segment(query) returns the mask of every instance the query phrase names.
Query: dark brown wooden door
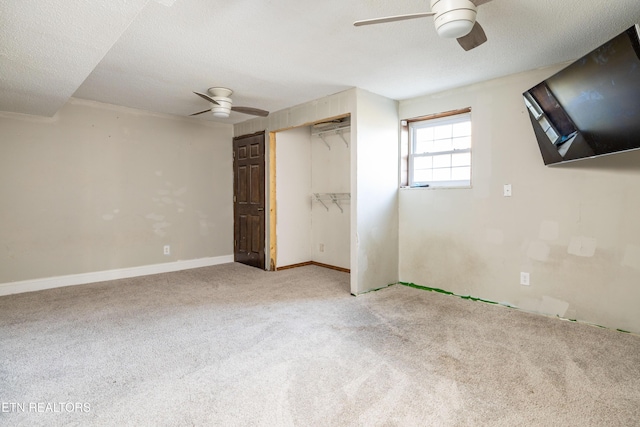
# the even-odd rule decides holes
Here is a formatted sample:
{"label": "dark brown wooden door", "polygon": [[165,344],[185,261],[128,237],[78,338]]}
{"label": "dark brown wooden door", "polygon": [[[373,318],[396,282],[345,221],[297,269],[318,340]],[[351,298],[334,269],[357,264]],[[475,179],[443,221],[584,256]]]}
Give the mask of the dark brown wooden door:
{"label": "dark brown wooden door", "polygon": [[234,162],[234,256],[235,261],[263,269],[265,268],[265,132],[233,138]]}

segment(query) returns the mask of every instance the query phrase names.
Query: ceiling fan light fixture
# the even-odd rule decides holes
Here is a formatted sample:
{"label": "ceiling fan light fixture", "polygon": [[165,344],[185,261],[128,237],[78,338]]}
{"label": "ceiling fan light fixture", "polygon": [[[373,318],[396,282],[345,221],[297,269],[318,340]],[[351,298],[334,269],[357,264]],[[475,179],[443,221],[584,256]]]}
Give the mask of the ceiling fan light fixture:
{"label": "ceiling fan light fixture", "polygon": [[229,98],[217,97],[211,97],[217,101],[219,105],[211,104],[212,106],[211,110],[214,117],[224,118],[229,117],[231,109],[231,103]]}
{"label": "ceiling fan light fixture", "polygon": [[435,28],[440,37],[447,38],[460,38],[470,33],[475,23],[477,14],[477,8],[474,3],[469,0],[431,0],[431,6],[432,10],[435,14],[434,19]]}
{"label": "ceiling fan light fixture", "polygon": [[464,36],[470,33],[474,25],[474,21],[462,20],[457,20],[448,22],[438,27],[437,31],[439,35],[444,38],[459,38]]}
{"label": "ceiling fan light fixture", "polygon": [[214,117],[223,118],[229,117],[231,109],[232,101],[229,97],[232,95],[233,91],[227,88],[217,87],[212,87],[208,89],[208,92],[211,96],[219,105],[211,104],[212,106],[211,110]]}

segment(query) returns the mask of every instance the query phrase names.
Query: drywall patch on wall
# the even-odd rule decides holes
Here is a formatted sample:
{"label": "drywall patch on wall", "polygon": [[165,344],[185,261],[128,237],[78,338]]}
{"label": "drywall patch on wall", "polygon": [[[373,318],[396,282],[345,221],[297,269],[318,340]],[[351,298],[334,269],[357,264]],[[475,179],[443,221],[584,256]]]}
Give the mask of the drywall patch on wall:
{"label": "drywall patch on wall", "polygon": [[158,223],[154,223],[153,226],[153,230],[155,234],[161,237],[166,237],[167,233],[164,229],[169,227],[172,223],[165,222],[162,222]]}
{"label": "drywall patch on wall", "polygon": [[623,266],[627,266],[635,269],[640,271],[640,245],[631,244],[626,246],[625,252],[621,263]]}
{"label": "drywall patch on wall", "polygon": [[528,312],[539,313],[540,300],[533,298],[524,297],[519,299],[519,301],[515,301],[517,308],[524,311]]}
{"label": "drywall patch on wall", "polygon": [[119,212],[119,209],[114,209],[112,212],[106,213],[102,215],[103,220],[108,221],[112,221]]}
{"label": "drywall patch on wall", "polygon": [[[151,198],[152,200],[157,206],[162,207],[174,205],[178,213],[184,213],[186,205],[179,197],[184,195],[188,192],[188,188],[185,186],[179,187],[179,188],[167,180],[164,184],[165,188],[156,189],[156,196]],[[164,173],[161,171],[156,171],[155,175],[160,178]]]}
{"label": "drywall patch on wall", "polygon": [[552,221],[543,221],[540,226],[539,237],[542,240],[551,241],[556,241],[559,237],[559,223]]}
{"label": "drywall patch on wall", "polygon": [[545,262],[548,260],[551,250],[549,245],[544,242],[538,241],[534,241],[529,243],[527,251],[527,257],[534,260]]}
{"label": "drywall patch on wall", "polygon": [[504,241],[504,233],[502,230],[496,229],[487,229],[485,233],[485,237],[486,241],[492,244],[497,245],[502,245]]}
{"label": "drywall patch on wall", "polygon": [[167,233],[165,230],[167,228],[171,225],[171,223],[164,221],[165,216],[160,214],[150,213],[145,216],[148,220],[155,221],[152,225],[153,233],[161,237],[165,237]]}
{"label": "drywall patch on wall", "polygon": [[465,243],[463,237],[458,234],[448,234],[444,235],[434,234],[428,235],[414,231],[418,242],[406,256],[406,263],[411,266],[412,270],[418,272],[416,275],[425,278],[425,285],[436,288],[449,288],[453,286],[453,290],[461,294],[470,294],[470,287],[474,277],[479,277],[486,273],[487,265],[482,253],[486,252],[486,247],[477,247]]}
{"label": "drywall patch on wall", "polygon": [[209,234],[210,233],[210,229],[215,227],[215,223],[209,221],[209,216],[202,211],[200,210],[196,210],[196,215],[198,216],[199,220],[198,222],[200,235],[205,236]]}
{"label": "drywall patch on wall", "polygon": [[539,299],[531,298],[524,298],[516,305],[519,309],[524,311],[546,315],[559,317],[563,319],[570,320],[566,317],[569,315],[575,315],[575,310],[569,310],[570,303],[546,295]]}
{"label": "drywall patch on wall", "polygon": [[187,191],[187,187],[182,187],[178,189],[173,191],[173,195],[177,197],[178,196],[184,195]]}
{"label": "drywall patch on wall", "polygon": [[539,307],[538,311],[544,314],[548,314],[557,316],[564,317],[566,312],[569,307],[569,303],[547,296],[543,296]]}
{"label": "drywall patch on wall", "polygon": [[144,217],[150,220],[156,221],[160,221],[164,220],[165,217],[163,215],[152,213],[148,214]]}
{"label": "drywall patch on wall", "polygon": [[[595,323],[576,320],[575,317],[576,312],[575,308],[569,308],[569,303],[558,299],[547,296],[543,296],[541,301],[531,298],[524,298],[519,305],[513,305],[507,302],[498,302],[468,295],[461,295],[439,288],[435,288],[418,285],[412,283],[399,281],[397,284],[421,290],[438,293],[445,295],[452,296],[475,302],[480,302],[531,313],[548,316],[554,316],[562,320],[574,322],[605,329],[615,330],[624,333],[634,333],[627,330],[599,325]],[[387,286],[369,291],[367,292],[374,292],[386,289],[396,284],[391,284]]]}
{"label": "drywall patch on wall", "polygon": [[597,241],[595,238],[587,237],[572,237],[569,244],[568,249],[568,253],[572,255],[583,257],[594,257],[597,245]]}

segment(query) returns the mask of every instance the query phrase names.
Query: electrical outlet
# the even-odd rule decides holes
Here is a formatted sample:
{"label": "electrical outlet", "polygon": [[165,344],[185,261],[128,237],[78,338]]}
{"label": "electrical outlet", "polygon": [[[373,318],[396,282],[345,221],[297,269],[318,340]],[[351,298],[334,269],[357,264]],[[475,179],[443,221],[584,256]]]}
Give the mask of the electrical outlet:
{"label": "electrical outlet", "polygon": [[503,191],[504,197],[511,197],[512,195],[512,188],[511,184],[505,184],[503,188]]}
{"label": "electrical outlet", "polygon": [[520,275],[520,284],[525,286],[529,286],[530,284],[530,273],[526,272],[521,272]]}
{"label": "electrical outlet", "polygon": [[165,255],[170,255],[170,245],[165,245],[163,249],[164,256]]}
{"label": "electrical outlet", "polygon": [[325,244],[321,243],[319,245],[319,252],[324,252],[324,245]]}

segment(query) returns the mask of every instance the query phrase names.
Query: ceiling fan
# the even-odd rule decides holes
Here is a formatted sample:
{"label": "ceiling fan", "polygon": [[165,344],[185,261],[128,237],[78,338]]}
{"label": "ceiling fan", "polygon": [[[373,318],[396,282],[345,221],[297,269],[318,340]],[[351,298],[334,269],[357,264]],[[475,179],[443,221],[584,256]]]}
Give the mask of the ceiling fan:
{"label": "ceiling fan", "polygon": [[456,38],[463,49],[467,51],[479,46],[488,40],[480,24],[476,21],[477,7],[483,4],[487,3],[492,0],[430,0],[431,12],[407,14],[363,20],[355,21],[353,26],[359,26],[375,24],[433,16],[436,30],[441,37],[448,38]]}
{"label": "ceiling fan", "polygon": [[231,111],[233,111],[256,116],[265,117],[269,115],[268,111],[256,108],[248,107],[232,106],[232,101],[230,97],[233,91],[227,88],[217,87],[208,88],[209,95],[197,92],[192,92],[211,103],[211,108],[206,110],[191,114],[189,116],[194,116],[210,112],[212,112],[213,116],[224,118],[229,117]]}

